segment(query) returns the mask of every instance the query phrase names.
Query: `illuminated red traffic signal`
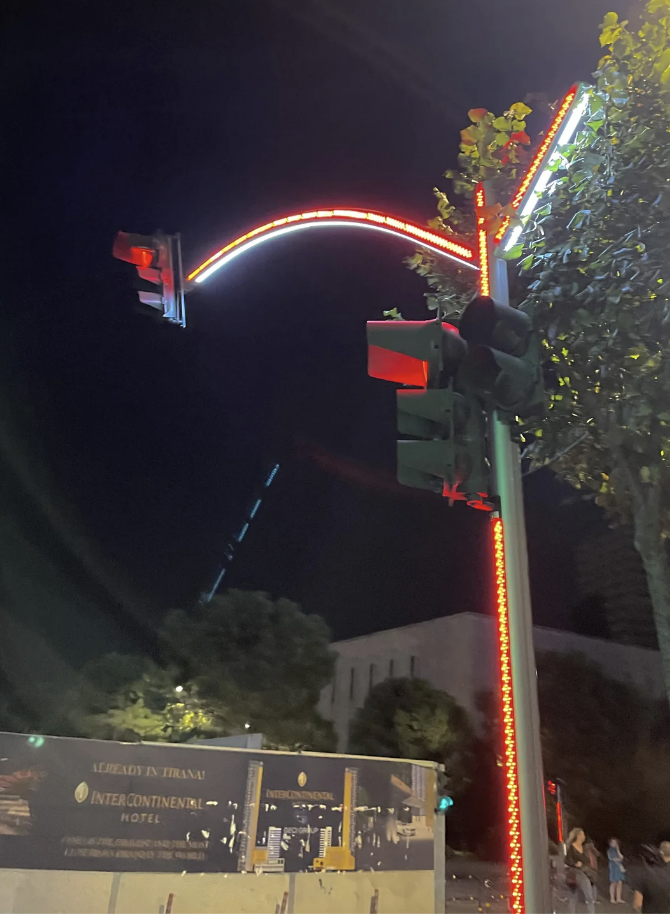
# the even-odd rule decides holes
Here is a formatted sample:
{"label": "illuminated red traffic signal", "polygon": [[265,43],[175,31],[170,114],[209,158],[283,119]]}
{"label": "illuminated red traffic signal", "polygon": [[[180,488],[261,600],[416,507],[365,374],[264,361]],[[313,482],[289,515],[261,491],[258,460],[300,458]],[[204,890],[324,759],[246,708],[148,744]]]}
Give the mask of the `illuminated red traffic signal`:
{"label": "illuminated red traffic signal", "polygon": [[141,303],[159,311],[167,320],[185,326],[184,296],[179,236],[170,236],[158,231],[150,236],[122,232],[118,232],[114,241],[112,253],[115,258],[134,265],[137,271],[137,277],[134,284]]}
{"label": "illuminated red traffic signal", "polygon": [[485,415],[481,405],[472,394],[456,392],[453,385],[468,348],[457,328],[438,319],[430,321],[387,320],[367,323],[368,353],[368,372],[370,376],[394,382],[415,389],[399,390],[397,394],[398,431],[404,437],[397,442],[397,476],[401,484],[436,492],[453,501],[467,501],[471,506],[491,509],[486,500],[490,487],[490,470],[486,455],[485,433]]}

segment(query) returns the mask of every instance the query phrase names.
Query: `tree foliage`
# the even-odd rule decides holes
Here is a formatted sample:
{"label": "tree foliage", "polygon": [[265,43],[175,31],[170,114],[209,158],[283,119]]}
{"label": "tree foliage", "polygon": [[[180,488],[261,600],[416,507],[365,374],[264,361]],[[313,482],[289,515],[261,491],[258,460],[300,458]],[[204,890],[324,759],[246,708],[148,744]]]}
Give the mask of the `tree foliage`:
{"label": "tree foliage", "polygon": [[[667,703],[647,698],[631,684],[611,679],[598,664],[580,654],[546,652],[537,655],[537,664],[543,762],[545,777],[565,781],[567,827],[579,825],[600,842],[614,834],[633,844],[647,842],[666,829],[670,816],[670,742]],[[480,705],[485,721],[484,742],[495,746],[502,765],[502,745],[499,696],[487,691],[480,696]],[[504,818],[501,810],[495,835],[504,837]],[[548,817],[552,819],[554,810],[548,805]]]}
{"label": "tree foliage", "polygon": [[613,834],[622,834],[628,842],[643,843],[666,827],[670,817],[670,741],[662,725],[664,708],[646,698],[631,685],[609,679],[599,666],[581,655],[548,653],[538,655],[538,683],[544,768],[548,777],[562,779],[566,782],[567,809],[570,825],[580,824],[593,836],[603,841]]}
{"label": "tree foliage", "polygon": [[266,594],[233,590],[215,598],[195,615],[179,610],[169,614],[161,627],[159,663],[147,658],[110,654],[84,667],[84,687],[69,699],[69,725],[82,735],[103,738],[129,738],[182,742],[194,737],[223,736],[251,731],[263,733],[269,748],[333,750],[335,741],[332,726],[319,715],[316,709],[321,689],[330,681],[334,664],[328,628],[320,617],[304,615],[296,604],[286,600],[271,601]]}
{"label": "tree foliage", "polygon": [[[631,523],[646,572],[669,698],[670,694],[670,573],[663,540],[670,536],[670,364],[667,354],[670,331],[670,277],[667,254],[670,238],[670,0],[648,0],[636,28],[609,12],[602,25],[600,41],[606,52],[595,72],[583,129],[552,165],[553,175],[522,237],[526,252],[517,269],[511,271],[512,301],[529,313],[542,333],[549,386],[546,417],[525,429],[526,454],[535,467],[551,463],[558,473],[607,511],[613,523]],[[476,119],[461,135],[460,172],[450,173],[456,192],[470,196],[476,180],[494,180],[498,199],[509,200],[509,187],[523,163],[501,153],[505,146],[494,130],[502,121],[483,109],[476,109]],[[428,305],[455,319],[473,291],[472,278],[420,254],[409,263],[429,280]],[[438,205],[441,221],[468,230],[473,224],[443,196]],[[485,215],[497,220],[507,211],[502,207]]]}
{"label": "tree foliage", "polygon": [[469,755],[472,747],[473,734],[465,711],[452,696],[420,679],[398,678],[385,680],[371,690],[362,708],[357,711],[351,725],[349,750],[360,754],[434,761],[445,765],[446,787],[455,792],[461,791],[466,784]]}
{"label": "tree foliage", "polygon": [[[516,102],[500,117],[482,108],[469,110],[470,126],[461,131],[460,152],[458,158],[459,168],[447,170],[444,176],[452,181],[454,193],[465,204],[457,205],[440,187],[432,189],[437,201],[438,216],[430,221],[429,225],[448,234],[457,234],[475,244],[475,226],[474,209],[471,202],[477,182],[494,179],[500,199],[508,199],[523,174],[529,158],[528,147],[530,139],[526,131],[526,117],[532,110],[522,102]],[[425,277],[432,291],[426,295],[427,308],[439,311],[448,319],[457,319],[474,292],[472,271],[460,268],[452,263],[445,269],[444,259],[424,252],[418,252],[407,260],[408,265],[420,275]],[[491,209],[491,218],[515,215],[513,209],[496,204]]]}
{"label": "tree foliage", "polygon": [[596,69],[585,126],[557,166],[526,235],[528,254],[520,264],[529,281],[528,296],[521,306],[533,315],[543,335],[546,353],[556,379],[543,425],[534,431],[530,452],[536,460],[547,460],[570,440],[579,442],[558,461],[557,468],[570,483],[592,495],[615,521],[631,523],[647,576],[670,696],[670,576],[663,541],[670,533],[670,360],[666,355],[670,334],[670,277],[668,266],[670,192],[670,0],[649,0],[641,26],[633,30],[610,12],[602,24],[601,43],[608,50]]}

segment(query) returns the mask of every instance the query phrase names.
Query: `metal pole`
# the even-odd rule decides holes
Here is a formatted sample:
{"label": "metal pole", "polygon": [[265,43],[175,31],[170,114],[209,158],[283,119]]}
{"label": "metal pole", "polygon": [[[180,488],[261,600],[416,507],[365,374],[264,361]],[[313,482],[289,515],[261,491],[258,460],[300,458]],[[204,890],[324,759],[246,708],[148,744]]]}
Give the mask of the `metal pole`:
{"label": "metal pole", "polygon": [[[495,487],[500,500],[500,514],[503,524],[511,662],[511,674],[514,705],[515,736],[519,791],[524,908],[525,914],[548,914],[551,910],[547,824],[544,803],[544,785],[540,738],[540,729],[526,537],[520,458],[518,446],[512,441],[509,424],[495,411],[490,419]],[[495,256],[489,240],[490,295],[498,302],[509,305],[509,298],[506,263]]]}

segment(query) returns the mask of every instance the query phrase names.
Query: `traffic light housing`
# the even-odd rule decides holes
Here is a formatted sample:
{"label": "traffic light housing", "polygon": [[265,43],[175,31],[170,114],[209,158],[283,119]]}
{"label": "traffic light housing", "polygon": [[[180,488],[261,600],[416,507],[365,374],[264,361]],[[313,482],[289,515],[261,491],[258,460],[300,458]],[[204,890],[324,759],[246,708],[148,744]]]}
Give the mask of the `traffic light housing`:
{"label": "traffic light housing", "polygon": [[459,371],[459,382],[489,404],[503,411],[525,418],[542,412],[544,396],[539,335],[534,332],[530,317],[523,311],[495,301],[490,297],[477,295],[466,307],[459,321],[460,334],[469,346]]}
{"label": "traffic light housing", "polygon": [[485,417],[482,407],[473,395],[455,390],[454,382],[467,351],[467,345],[455,327],[438,319],[430,321],[374,321],[367,324],[368,352],[368,372],[370,376],[420,389],[399,390],[397,394],[398,430],[403,437],[397,444],[397,473],[400,484],[437,492],[449,498],[450,502],[463,500],[475,507],[488,507],[485,501],[489,488],[489,469],[485,447]]}
{"label": "traffic light housing", "polygon": [[398,480],[401,484],[432,490],[454,501],[463,499],[477,508],[488,493],[489,473],[485,447],[486,431],[484,413],[474,397],[457,393],[451,385],[448,389],[398,390],[397,395],[399,432],[407,437],[397,443]]}
{"label": "traffic light housing", "polygon": [[449,381],[454,375],[467,350],[467,346],[455,326],[439,320],[421,321],[388,320],[367,322],[368,356],[368,374],[372,377],[418,387],[447,387]]}
{"label": "traffic light housing", "polygon": [[115,258],[133,264],[137,271],[137,276],[134,284],[141,303],[161,313],[163,317],[171,322],[185,326],[184,290],[181,263],[180,236],[170,236],[158,231],[151,236],[120,232],[115,237],[112,253]]}

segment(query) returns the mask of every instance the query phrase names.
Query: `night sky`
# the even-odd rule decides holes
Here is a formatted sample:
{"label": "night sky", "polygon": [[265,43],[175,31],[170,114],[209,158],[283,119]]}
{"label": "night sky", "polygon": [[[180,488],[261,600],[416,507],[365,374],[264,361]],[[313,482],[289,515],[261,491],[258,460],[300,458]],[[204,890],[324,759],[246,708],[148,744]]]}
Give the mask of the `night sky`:
{"label": "night sky", "polygon": [[[377,209],[425,222],[435,214],[431,190],[455,159],[468,108],[485,106],[499,113],[531,92],[557,98],[577,79],[588,79],[599,58],[597,26],[607,10],[631,11],[630,0],[256,0],[26,3],[13,3],[2,30],[2,294],[0,298],[0,576],[0,610],[19,640],[36,638],[71,665],[107,649],[147,647],[166,608],[191,605],[211,582],[224,548],[269,465],[278,460],[282,467],[225,581],[291,598],[324,615],[338,638],[460,611],[487,611],[483,517],[395,484],[395,396],[393,387],[366,376],[365,322],[395,305],[406,317],[425,318],[424,283],[401,263],[412,248],[384,235],[335,229],[300,233],[271,242],[234,261],[187,299],[189,328],[184,332],[136,313],[131,268],[110,257],[114,232],[181,231],[187,268],[242,232],[277,216],[317,206],[349,205]],[[595,510],[564,502],[570,493],[541,472],[526,484],[535,616],[540,624],[565,625],[576,595],[571,549],[600,520]]]}

